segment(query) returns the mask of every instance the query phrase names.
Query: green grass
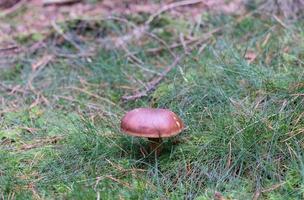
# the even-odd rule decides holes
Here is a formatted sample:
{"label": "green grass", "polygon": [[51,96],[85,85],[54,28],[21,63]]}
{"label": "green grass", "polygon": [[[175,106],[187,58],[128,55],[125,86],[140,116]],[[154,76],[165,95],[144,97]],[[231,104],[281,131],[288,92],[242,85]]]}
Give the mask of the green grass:
{"label": "green grass", "polygon": [[[1,105],[0,148],[0,196],[5,199],[96,199],[99,195],[100,199],[212,199],[215,191],[219,191],[226,199],[251,199],[257,191],[261,192],[260,199],[302,199],[304,190],[304,145],[303,141],[304,121],[304,78],[303,51],[304,27],[302,22],[296,22],[287,30],[271,19],[258,16],[250,16],[237,23],[235,18],[228,16],[211,16],[205,15],[204,20],[206,27],[196,27],[193,34],[198,36],[213,28],[225,25],[225,31],[212,37],[204,51],[199,53],[197,48],[192,49],[181,64],[169,73],[160,85],[148,97],[132,102],[124,102],[120,100],[123,95],[130,94],[137,88],[142,88],[142,82],[147,82],[155,75],[132,64],[121,50],[100,48],[98,53],[89,61],[84,58],[56,58],[38,73],[33,82],[33,86],[49,100],[49,106],[42,103],[32,104],[38,96],[30,91],[25,94],[13,94],[0,90],[3,101]],[[183,120],[188,128],[175,138],[164,141],[164,151],[160,157],[156,158],[151,154],[144,157],[140,150],[148,147],[147,140],[127,136],[121,133],[119,126],[120,119],[127,110],[140,106],[147,106],[173,109]],[[16,61],[16,66],[4,70],[0,75],[0,81],[8,85],[19,85],[25,88],[31,72],[31,63],[42,55],[24,55],[24,58]],[[144,62],[147,69],[159,72],[173,60],[167,51],[153,56],[145,53],[145,49],[160,45],[154,40],[147,38],[147,42],[140,45],[136,42],[129,44],[130,51],[141,51],[137,56]],[[193,26],[191,22],[165,17],[154,24],[151,31],[167,42],[178,41],[178,33],[171,30],[179,30],[189,35],[189,27]],[[105,34],[123,33],[127,28],[117,22],[108,22],[103,28]],[[52,43],[58,35],[50,39],[50,50],[75,51],[68,46],[62,46]],[[247,51],[253,51],[258,56],[250,65],[244,57]],[[181,48],[173,50],[178,54],[184,52]],[[77,31],[77,25],[70,32]]]}

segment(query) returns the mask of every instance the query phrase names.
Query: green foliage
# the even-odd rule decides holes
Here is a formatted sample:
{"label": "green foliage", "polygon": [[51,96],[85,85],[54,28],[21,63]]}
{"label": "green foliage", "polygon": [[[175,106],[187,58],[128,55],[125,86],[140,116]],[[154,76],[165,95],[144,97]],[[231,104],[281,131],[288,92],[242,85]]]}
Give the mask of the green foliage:
{"label": "green foliage", "polygon": [[[304,30],[299,26],[286,30],[276,25],[271,32],[268,27],[274,22],[254,16],[243,19],[239,24],[228,26],[225,35],[214,37],[202,53],[195,49],[191,50],[183,62],[170,72],[148,97],[132,102],[124,102],[120,100],[123,95],[132,93],[137,89],[144,89],[143,83],[148,82],[173,61],[170,54],[165,51],[152,56],[144,50],[160,45],[154,40],[148,41],[140,46],[136,43],[129,46],[131,52],[140,52],[135,55],[145,63],[141,67],[125,58],[125,52],[118,50],[101,49],[96,56],[87,60],[82,58],[64,59],[60,58],[43,69],[35,78],[33,84],[49,101],[49,105],[35,104],[36,94],[24,94],[19,100],[16,96],[4,95],[5,101],[18,100],[18,109],[1,113],[0,134],[0,195],[7,197],[13,195],[18,199],[42,198],[51,199],[55,197],[59,199],[141,199],[212,199],[215,191],[219,191],[226,199],[251,199],[254,193],[260,190],[262,199],[303,199],[304,162],[303,157],[303,141],[302,136],[304,124],[303,115],[303,45],[296,40],[303,38]],[[145,139],[134,138],[121,134],[119,121],[125,111],[140,106],[169,108],[176,112],[185,122],[186,128],[179,136],[163,141],[164,151],[158,159],[152,154],[145,154],[148,144]],[[154,21],[152,32],[169,43],[179,37],[173,30],[187,34],[192,25],[189,21],[175,19],[165,16]],[[19,70],[11,69],[0,75],[4,82],[25,85],[31,72],[29,64],[25,63]],[[201,18],[206,26],[193,28],[193,35],[200,35],[214,26],[219,26],[236,21],[231,17],[205,15]],[[107,22],[104,34],[125,32],[125,28],[113,22]],[[243,57],[249,48],[257,54],[256,59],[250,63]],[[67,24],[67,30],[76,31],[78,22]],[[178,54],[183,51],[182,47],[174,51]],[[68,51],[69,47],[63,46],[64,51]]]}

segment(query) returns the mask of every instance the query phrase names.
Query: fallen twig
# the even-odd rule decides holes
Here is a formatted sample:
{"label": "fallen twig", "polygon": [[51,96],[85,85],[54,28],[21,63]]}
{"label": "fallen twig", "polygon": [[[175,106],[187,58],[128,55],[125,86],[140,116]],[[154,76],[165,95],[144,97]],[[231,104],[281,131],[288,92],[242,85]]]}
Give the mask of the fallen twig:
{"label": "fallen twig", "polygon": [[39,139],[34,142],[36,143],[30,144],[25,144],[20,147],[20,150],[29,150],[35,148],[42,147],[44,145],[50,144],[54,144],[63,139],[63,137],[59,136],[55,136],[57,137],[47,138]]}
{"label": "fallen twig", "polygon": [[21,94],[25,94],[27,92],[25,91],[21,89],[20,90],[20,85],[17,85],[13,87],[7,85],[1,82],[0,83],[0,87],[2,87],[7,93],[8,91],[10,95],[11,94],[17,92]]}
{"label": "fallen twig", "polygon": [[53,60],[54,56],[52,55],[44,55],[43,57],[38,60],[36,61],[38,62],[33,63],[31,67],[32,67],[32,72],[34,72],[40,68],[40,67],[44,67],[45,66],[52,60]]}
{"label": "fallen twig", "polygon": [[67,35],[64,32],[60,26],[59,27],[55,21],[53,21],[51,22],[52,26],[56,32],[60,35],[68,42],[76,48],[79,52],[83,52],[83,49],[75,42]]}
{"label": "fallen twig", "polygon": [[[89,102],[87,102],[83,105],[90,110],[94,110],[94,114],[95,113],[101,114],[100,113],[103,115],[108,116],[114,116],[114,114],[108,111],[101,105]],[[54,95],[55,100],[63,99],[75,104],[76,105],[82,104],[82,102],[70,96],[64,96],[58,95]]]}
{"label": "fallen twig", "polygon": [[232,156],[231,153],[232,155],[231,151],[232,153],[231,142],[228,143],[229,148],[229,152],[226,165],[226,168],[229,169],[231,165],[232,160]]}
{"label": "fallen twig", "polygon": [[32,64],[32,73],[29,78],[27,84],[27,86],[31,92],[32,91],[37,97],[37,99],[32,103],[30,107],[32,107],[38,104],[41,98],[46,105],[49,105],[49,101],[47,99],[41,92],[36,90],[32,83],[35,78],[40,71],[53,60],[54,57],[51,55],[44,55],[43,57],[36,62]]}
{"label": "fallen twig", "polygon": [[171,9],[182,6],[191,5],[201,3],[203,3],[203,0],[183,0],[185,1],[180,1],[168,4],[159,9],[158,12],[157,12],[150,16],[146,22],[144,23],[147,25],[148,25],[158,16],[164,12]]}
{"label": "fallen twig", "polygon": [[273,17],[280,25],[286,29],[288,29],[288,27],[277,15],[273,15]]}
{"label": "fallen twig", "polygon": [[68,4],[77,3],[81,1],[82,0],[43,0],[43,5],[48,5],[61,4],[59,5],[64,4]]}
{"label": "fallen twig", "polygon": [[70,86],[71,87],[66,87],[66,89],[69,89],[81,92],[82,93],[86,94],[97,99],[104,101],[112,105],[117,107],[117,105],[112,101],[108,99],[92,93],[84,89],[76,87]]}
{"label": "fallen twig", "polygon": [[[218,27],[220,28],[216,28],[205,34],[201,37],[194,38],[187,40],[184,41],[184,43],[174,43],[168,46],[164,46],[155,48],[151,48],[145,51],[147,53],[149,53],[154,54],[162,51],[168,49],[172,49],[180,47],[183,47],[183,45],[187,45],[198,44],[203,42],[209,39],[213,36],[214,33],[220,32],[223,28],[224,27]],[[134,52],[131,54],[136,54],[140,52]]]}
{"label": "fallen twig", "polygon": [[179,37],[180,40],[185,53],[185,54],[189,54],[188,50],[187,45],[185,42],[184,36],[182,32],[181,34],[180,32]]}
{"label": "fallen twig", "polygon": [[161,44],[165,47],[164,48],[168,50],[170,54],[174,57],[176,57],[175,53],[171,50],[169,46],[164,40],[160,38],[155,34],[151,32],[145,32],[148,36],[156,40]]}
{"label": "fallen twig", "polygon": [[106,176],[102,176],[96,177],[96,181],[94,187],[95,192],[97,189],[97,187],[100,181],[106,178],[111,180],[124,186],[130,189],[131,187],[129,183],[125,182],[113,177],[112,175],[104,175]]}
{"label": "fallen twig", "polygon": [[161,82],[168,73],[181,61],[184,56],[179,56],[181,57],[177,57],[171,65],[166,68],[165,69],[160,75],[148,83],[146,89],[142,91],[138,91],[134,93],[136,94],[124,96],[121,98],[125,101],[135,100],[143,97],[148,95],[148,93],[149,93],[155,89],[157,85]]}
{"label": "fallen twig", "polygon": [[300,96],[304,96],[304,93],[298,93],[294,94],[291,94],[291,96],[298,96],[296,97]]}
{"label": "fallen twig", "polygon": [[159,73],[153,70],[147,68],[143,66],[144,64],[145,63],[129,51],[125,44],[122,44],[121,47],[126,53],[127,56],[128,54],[128,57],[130,60],[132,62],[138,67],[144,71],[155,74],[159,74]]}
{"label": "fallen twig", "polygon": [[33,133],[36,131],[41,130],[37,128],[25,127],[20,127],[20,129],[24,130],[32,134]]}
{"label": "fallen twig", "polygon": [[15,4],[14,6],[3,11],[2,10],[0,14],[0,18],[2,17],[6,17],[6,16],[15,12],[20,9],[24,4],[25,6],[26,0],[21,0],[21,1]]}
{"label": "fallen twig", "polygon": [[130,189],[131,187],[129,183],[125,182],[122,181],[118,179],[113,177],[114,176],[108,175],[104,176],[104,177],[109,179],[122,185]]}
{"label": "fallen twig", "polygon": [[0,52],[3,52],[15,50],[19,48],[17,45],[12,45],[2,48],[0,48]]}
{"label": "fallen twig", "polygon": [[17,109],[13,108],[9,108],[11,109],[0,110],[0,116],[1,116],[6,113],[12,112],[16,112]]}
{"label": "fallen twig", "polygon": [[[0,49],[0,57],[14,56],[18,55],[18,54],[23,52],[23,49],[16,47],[17,48],[13,47],[8,47],[10,48],[4,48]],[[15,62],[12,60],[10,60],[10,62]]]}
{"label": "fallen twig", "polygon": [[285,184],[287,183],[285,182],[281,182],[283,183],[279,183],[274,185],[269,188],[265,189],[262,190],[261,193],[265,193],[270,192],[279,188]]}

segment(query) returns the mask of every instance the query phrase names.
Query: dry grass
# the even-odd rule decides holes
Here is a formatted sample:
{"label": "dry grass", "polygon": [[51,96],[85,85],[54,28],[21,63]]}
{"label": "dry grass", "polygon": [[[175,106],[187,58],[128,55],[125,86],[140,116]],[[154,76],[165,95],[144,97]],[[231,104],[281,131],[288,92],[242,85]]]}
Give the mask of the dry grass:
{"label": "dry grass", "polygon": [[[177,8],[157,15],[129,14],[98,19],[94,18],[71,19],[53,24],[50,32],[38,41],[27,37],[16,40],[16,44],[3,50],[6,63],[1,63],[0,86],[0,161],[0,199],[44,199],[53,198],[82,199],[186,199],[300,199],[303,195],[303,138],[303,67],[303,22],[299,20],[293,24],[282,19],[262,15],[257,9],[245,15],[237,16],[208,12],[201,15],[200,20],[192,21],[181,15],[170,15],[181,11]],[[142,139],[125,136],[120,132],[119,121],[125,111],[140,106],[167,108],[174,110],[185,122],[187,128],[179,137],[164,142],[164,152],[158,159],[144,151],[148,143]],[[138,91],[146,91],[145,95],[127,102],[122,100],[124,96],[132,95]],[[184,58],[170,67],[174,60],[182,54]],[[152,80],[159,80],[150,90]],[[11,52],[11,57],[5,57],[7,52]]]}

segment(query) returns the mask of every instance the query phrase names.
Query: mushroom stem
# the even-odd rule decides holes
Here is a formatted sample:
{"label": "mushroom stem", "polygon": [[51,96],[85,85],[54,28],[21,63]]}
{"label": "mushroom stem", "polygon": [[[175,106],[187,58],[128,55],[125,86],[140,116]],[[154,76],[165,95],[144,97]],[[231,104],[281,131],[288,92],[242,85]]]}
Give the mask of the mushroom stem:
{"label": "mushroom stem", "polygon": [[162,139],[163,138],[148,138],[148,139],[150,142],[150,151],[152,152],[154,151],[158,157],[160,154],[162,149],[160,145],[161,145]]}

